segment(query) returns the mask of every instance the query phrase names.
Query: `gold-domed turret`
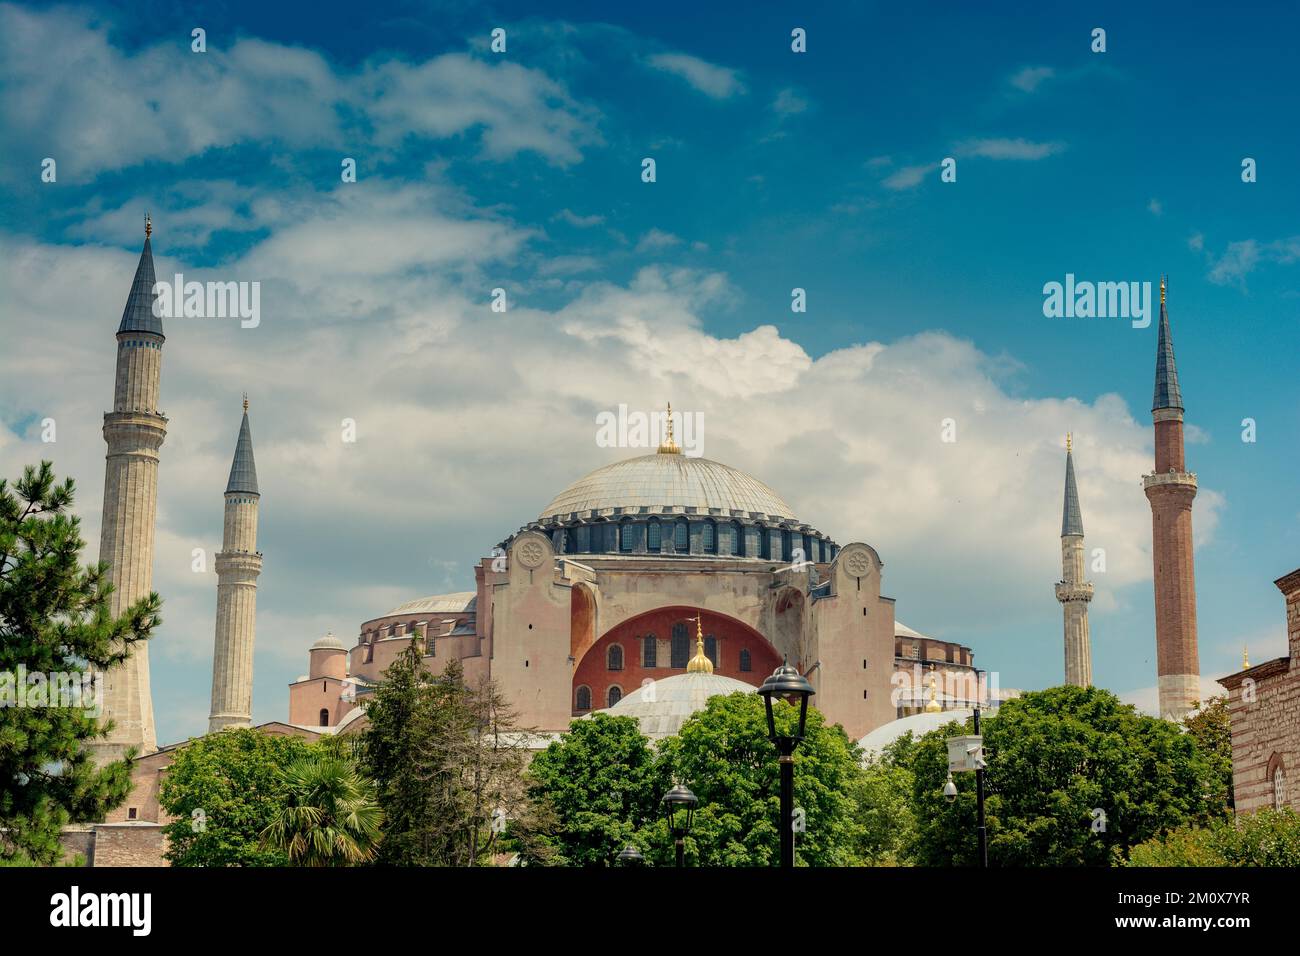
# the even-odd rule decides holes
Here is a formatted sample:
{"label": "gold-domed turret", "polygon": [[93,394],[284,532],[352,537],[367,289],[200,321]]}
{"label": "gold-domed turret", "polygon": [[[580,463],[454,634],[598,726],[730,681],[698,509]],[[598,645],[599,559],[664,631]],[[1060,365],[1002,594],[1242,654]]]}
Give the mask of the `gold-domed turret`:
{"label": "gold-domed turret", "polygon": [[686,669],[687,673],[699,673],[712,674],[714,665],[705,653],[704,646],[704,636],[702,630],[701,616],[697,612],[697,645],[695,654],[688,663]]}
{"label": "gold-domed turret", "polygon": [[930,693],[930,697],[924,708],[924,712],[929,713],[937,713],[942,711],[942,707],[937,698],[936,677],[932,669],[929,683]]}

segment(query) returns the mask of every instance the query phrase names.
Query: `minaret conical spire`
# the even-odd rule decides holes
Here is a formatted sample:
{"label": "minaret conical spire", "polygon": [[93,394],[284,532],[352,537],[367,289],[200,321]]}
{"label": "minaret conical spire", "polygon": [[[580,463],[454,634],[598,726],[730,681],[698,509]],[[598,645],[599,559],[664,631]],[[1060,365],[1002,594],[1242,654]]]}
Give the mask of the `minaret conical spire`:
{"label": "minaret conical spire", "polygon": [[146,236],[133,281],[118,329],[119,334],[126,332],[147,332],[163,337],[162,319],[153,313],[155,273],[151,247],[151,220],[146,216]]}
{"label": "minaret conical spire", "polygon": [[259,494],[255,463],[247,408],[249,408],[245,397],[243,416],[226,491],[227,494],[234,493]]}
{"label": "minaret conical spire", "polygon": [[1072,455],[1072,436],[1067,436],[1067,452],[1064,497],[1062,527],[1061,536],[1074,535],[1082,536],[1084,533]]}
{"label": "minaret conical spire", "polygon": [[1168,408],[1183,409],[1182,401],[1175,362],[1171,331],[1166,308],[1166,279],[1161,277],[1161,296],[1155,383],[1152,411]]}

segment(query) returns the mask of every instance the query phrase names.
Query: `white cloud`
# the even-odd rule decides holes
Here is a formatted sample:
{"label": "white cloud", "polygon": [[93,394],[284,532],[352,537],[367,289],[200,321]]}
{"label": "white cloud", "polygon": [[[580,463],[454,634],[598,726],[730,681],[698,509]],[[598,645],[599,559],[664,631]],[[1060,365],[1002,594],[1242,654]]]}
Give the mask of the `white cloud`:
{"label": "white cloud", "polygon": [[773,111],[782,117],[800,114],[806,111],[809,107],[809,101],[791,88],[786,88],[779,91],[772,104]]}
{"label": "white cloud", "polygon": [[338,70],[315,51],[254,39],[241,39],[198,56],[173,39],[127,53],[110,42],[111,24],[67,9],[33,12],[8,4],[0,7],[0,55],[7,76],[0,95],[0,119],[11,141],[40,143],[39,155],[57,159],[61,178],[74,180],[148,161],[177,162],[210,150],[252,141],[311,148],[326,143],[395,145],[407,136],[443,138],[478,132],[485,155],[501,159],[530,150],[561,166],[580,160],[580,146],[599,140],[593,111],[574,102],[562,86],[539,71],[504,60],[483,62],[463,54],[445,54],[420,64],[378,59],[354,73]]}
{"label": "white cloud", "polygon": [[888,189],[898,191],[914,188],[922,182],[926,174],[936,168],[936,164],[931,163],[902,167],[883,180],[882,184]]}
{"label": "white cloud", "polygon": [[652,228],[644,234],[638,242],[636,248],[637,253],[661,251],[680,244],[682,240],[674,235],[656,228]]}
{"label": "white cloud", "polygon": [[651,67],[680,77],[696,90],[714,99],[727,99],[745,92],[745,86],[736,70],[715,65],[691,55],[676,53],[662,53],[649,56],[646,61]]}
{"label": "white cloud", "polygon": [[580,215],[566,208],[557,213],[553,218],[562,220],[577,228],[590,228],[605,223],[605,217],[598,214],[593,214],[585,216]]}
{"label": "white cloud", "polygon": [[1153,215],[1158,217],[1163,215],[1164,210],[1163,205],[1158,199],[1153,198],[1149,200],[1147,207],[1148,211]]}
{"label": "white cloud", "polygon": [[1285,239],[1266,242],[1249,239],[1229,243],[1223,254],[1217,257],[1209,256],[1210,266],[1208,277],[1212,282],[1222,285],[1236,284],[1244,287],[1245,277],[1256,269],[1261,263],[1290,264],[1300,260],[1300,235]]}
{"label": "white cloud", "polygon": [[1046,80],[1052,78],[1056,72],[1054,68],[1043,66],[1037,67],[1024,67],[1011,76],[1008,81],[1013,87],[1024,92],[1032,93]]}
{"label": "white cloud", "polygon": [[983,158],[1003,160],[1039,160],[1061,152],[1066,148],[1062,142],[1035,142],[1019,138],[985,138],[966,140],[956,145],[957,154]]}

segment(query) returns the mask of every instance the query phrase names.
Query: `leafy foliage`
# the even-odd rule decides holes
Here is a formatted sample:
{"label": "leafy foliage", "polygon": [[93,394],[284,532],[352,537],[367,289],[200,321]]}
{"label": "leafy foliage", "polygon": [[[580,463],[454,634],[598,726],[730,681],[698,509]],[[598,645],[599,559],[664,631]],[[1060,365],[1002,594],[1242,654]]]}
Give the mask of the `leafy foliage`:
{"label": "leafy foliage", "polygon": [[1221,695],[1208,699],[1200,709],[1184,718],[1184,726],[1214,770],[1218,786],[1215,798],[1229,808],[1234,808],[1231,733],[1227,696]]}
{"label": "leafy foliage", "polygon": [[[80,520],[69,512],[76,491],[71,478],[57,485],[49,461],[27,469],[12,489],[0,479],[0,680],[11,694],[25,691],[25,675],[60,674],[73,683],[90,667],[100,673],[124,662],[134,644],[147,639],[159,623],[160,600],[155,593],[139,601],[114,620],[110,613],[111,586],[105,564],[84,567],[78,562],[86,543],[80,538]],[[0,859],[23,857],[45,866],[60,860],[59,830],[70,821],[101,821],[109,810],[121,804],[130,790],[129,765],[124,759],[96,767],[86,745],[106,736],[107,728],[84,706],[50,706],[48,700],[37,706],[0,706]]]}
{"label": "leafy foliage", "polygon": [[[990,864],[997,866],[1056,866],[1107,865],[1121,861],[1130,848],[1172,828],[1223,817],[1218,773],[1191,735],[1180,733],[1176,724],[1141,715],[1107,691],[1096,688],[1056,687],[1008,701],[982,724],[987,762],[986,801]],[[913,858],[922,865],[974,865],[977,855],[975,782],[971,773],[957,774],[958,799],[946,805],[940,793],[948,772],[944,737],[972,730],[953,724],[923,737],[911,761],[914,777],[912,803],[918,826]]]}
{"label": "leafy foliage", "polygon": [[1280,811],[1265,809],[1230,820],[1219,820],[1206,827],[1180,827],[1159,838],[1147,841],[1133,848],[1127,865],[1141,867],[1210,867],[1231,866],[1300,868],[1300,815],[1288,808]]}
{"label": "leafy foliage", "polygon": [[360,865],[374,860],[381,835],[382,812],[375,799],[373,784],[358,773],[355,767],[345,759],[318,750],[293,762],[280,773],[275,799],[278,805],[262,836],[266,844],[284,853],[292,865],[313,867]]}
{"label": "leafy foliage", "polygon": [[284,866],[290,861],[284,851],[263,845],[260,834],[271,823],[277,808],[277,794],[282,770],[312,752],[313,745],[298,737],[267,734],[251,728],[232,728],[196,739],[180,750],[162,781],[159,804],[174,820],[164,828],[168,839],[167,859],[173,866]]}
{"label": "leafy foliage", "polygon": [[671,784],[634,719],[598,713],[587,719],[573,721],[567,733],[534,758],[529,770],[529,794],[534,800],[550,809],[555,823],[550,832],[542,835],[539,844],[552,850],[551,864],[579,866],[608,865],[629,844],[637,845],[644,854],[650,848],[638,834],[654,823],[659,813],[659,801]]}

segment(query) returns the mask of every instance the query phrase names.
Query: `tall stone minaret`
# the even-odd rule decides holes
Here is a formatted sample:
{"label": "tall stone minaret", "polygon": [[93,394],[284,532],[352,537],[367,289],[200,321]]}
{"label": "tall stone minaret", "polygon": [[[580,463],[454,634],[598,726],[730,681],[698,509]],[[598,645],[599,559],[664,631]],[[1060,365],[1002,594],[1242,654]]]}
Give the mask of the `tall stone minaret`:
{"label": "tall stone minaret", "polygon": [[[113,411],[104,414],[103,433],[107,446],[100,552],[99,559],[109,565],[108,577],[115,587],[110,600],[111,614],[119,616],[132,604],[151,593],[156,514],[159,449],[165,439],[167,420],[158,410],[162,346],[165,340],[161,318],[153,313],[155,276],[151,247],[151,220],[146,216],[146,238],[116,337],[118,343]],[[142,755],[157,750],[146,642],[137,642],[126,661],[100,675],[104,686],[103,717],[114,724],[109,736],[91,747],[100,762],[120,759],[131,746]]]}
{"label": "tall stone minaret", "polygon": [[262,566],[262,557],[256,543],[259,495],[248,414],[247,397],[225,496],[225,510],[222,551],[215,556],[218,581],[216,623],[209,733],[231,726],[249,726],[251,722],[257,580]]}
{"label": "tall stone minaret", "polygon": [[1143,477],[1144,489],[1152,508],[1155,611],[1159,706],[1160,716],[1177,721],[1199,705],[1199,670],[1192,534],[1192,503],[1197,491],[1196,475],[1185,470],[1183,431],[1184,413],[1166,307],[1166,282],[1162,277],[1154,398],[1152,411],[1155,435],[1155,471]]}
{"label": "tall stone minaret", "polygon": [[1072,437],[1067,434],[1067,450],[1061,544],[1063,573],[1062,580],[1055,585],[1056,598],[1063,606],[1064,625],[1065,681],[1067,685],[1086,687],[1091,685],[1092,679],[1088,603],[1092,600],[1094,588],[1091,583],[1084,581],[1084,534],[1072,456]]}

